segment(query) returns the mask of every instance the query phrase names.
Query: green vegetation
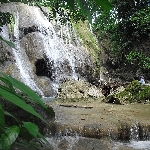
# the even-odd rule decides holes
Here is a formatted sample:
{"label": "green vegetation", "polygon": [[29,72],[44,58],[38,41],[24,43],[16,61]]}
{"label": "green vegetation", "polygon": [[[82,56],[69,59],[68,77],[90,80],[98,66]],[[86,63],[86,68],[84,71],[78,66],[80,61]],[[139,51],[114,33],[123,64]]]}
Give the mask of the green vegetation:
{"label": "green vegetation", "polygon": [[[47,124],[47,121],[43,119],[43,117],[36,111],[35,111],[33,107],[35,103],[41,106],[45,111],[50,113],[51,116],[54,116],[54,112],[45,106],[37,94],[28,87],[21,82],[5,74],[1,73],[0,82],[1,80],[0,87],[0,96],[1,100],[0,109],[0,134],[1,132],[0,141],[0,149],[7,150],[15,143],[17,143],[27,147],[27,148],[38,149],[42,138],[46,143],[47,141],[40,132],[34,117],[32,121],[26,121],[16,116],[14,111],[10,113],[5,109],[8,107],[18,107],[26,112],[25,119],[27,115],[30,116],[30,115],[34,116],[39,119],[43,122]],[[52,19],[56,16],[56,12],[60,14],[64,19],[71,19],[75,21],[88,19],[91,23],[92,19],[93,11],[90,4],[97,5],[96,9],[99,9],[100,6],[106,10],[110,10],[111,6],[108,0],[99,1],[97,0],[93,1],[77,0],[78,1],[70,0],[65,0],[61,1],[57,0],[45,1],[34,1],[18,0],[17,2],[27,3],[29,5],[36,5],[40,7],[44,6],[52,8],[53,15]],[[12,30],[13,27],[13,22],[12,20],[13,16],[7,13],[0,12],[0,27],[9,23]],[[0,35],[0,40],[4,41],[11,47],[15,48],[14,44],[4,39]],[[69,9],[67,17],[66,15],[65,17],[64,8],[65,10]],[[0,3],[6,3],[13,2],[13,0],[9,1],[6,0]],[[8,121],[7,120],[8,115],[12,119]],[[90,35],[90,39],[93,40],[91,36]],[[8,101],[10,103],[4,103]]]}
{"label": "green vegetation", "polygon": [[120,92],[114,94],[107,97],[107,100],[110,100],[111,98],[112,97],[119,100],[121,104],[136,103],[149,103],[150,97],[150,86],[146,85],[142,85],[138,82],[140,81],[134,80],[136,81],[132,81],[125,89]]}
{"label": "green vegetation", "polygon": [[[142,1],[134,0],[125,0],[121,1],[117,0],[112,1],[112,8],[110,12],[102,12],[97,13],[97,17],[95,18],[95,22],[93,25],[94,32],[97,36],[99,40],[104,39],[108,37],[110,41],[109,44],[109,53],[111,58],[112,56],[113,61],[120,65],[128,62],[129,61],[126,62],[126,55],[131,55],[130,52],[132,53],[132,51],[135,52],[134,46],[135,46],[139,43],[145,41],[149,38],[150,24],[150,8],[148,5],[148,1],[146,0],[140,0]],[[149,56],[148,49],[146,52],[143,46],[141,49],[137,50],[137,54],[142,55],[144,54],[147,55],[146,60]],[[146,64],[144,64],[143,68],[150,66]],[[135,67],[139,67],[140,63]],[[144,58],[140,56],[139,56],[139,58]],[[138,61],[144,61],[142,60],[138,59],[140,60]]]}
{"label": "green vegetation", "polygon": [[[144,50],[136,51],[138,52],[133,51],[134,45],[150,37],[149,33],[150,31],[150,8],[148,7],[147,0],[121,0],[123,1],[115,0],[111,0],[112,8],[108,0],[61,0],[39,1],[33,0],[29,2],[28,0],[19,0],[16,2],[22,2],[31,5],[35,5],[40,7],[45,6],[51,8],[52,18],[56,17],[56,13],[59,13],[63,23],[65,19],[66,20],[70,20],[77,23],[75,26],[81,39],[83,40],[83,44],[88,46],[88,51],[92,55],[94,59],[97,59],[97,54],[99,54],[99,50],[95,41],[92,35],[89,31],[85,30],[81,31],[83,26],[83,29],[85,24],[79,20],[83,21],[88,20],[91,24],[94,19],[93,30],[99,40],[100,41],[106,37],[108,37],[110,41],[110,52],[112,59],[116,62],[122,64],[127,61],[133,65],[145,69],[149,69],[150,63],[149,61],[150,59],[146,52],[144,55]],[[6,150],[10,148],[13,143],[18,142],[26,146],[31,142],[33,147],[36,146],[36,142],[40,143],[41,138],[46,142],[45,138],[40,134],[38,126],[33,122],[21,120],[20,118],[15,117],[13,113],[6,112],[4,105],[0,104],[0,131],[1,135],[0,140],[0,149]],[[12,106],[18,107],[39,119],[43,122],[47,123],[39,113],[34,110],[31,104],[36,103],[43,108],[53,116],[54,112],[49,110],[43,103],[37,94],[28,87],[23,84],[15,79],[4,74],[1,74],[0,81],[0,98],[12,104]],[[124,101],[132,103],[133,102],[139,102],[149,100],[150,96],[150,87],[146,86],[140,85],[138,81],[133,81],[125,90],[117,94],[116,97],[120,98]],[[8,13],[4,13],[0,12],[0,26],[8,24],[13,27],[12,20],[12,16]],[[7,41],[0,36],[0,40],[4,41],[11,47],[15,48],[12,42]],[[8,124],[7,119],[8,116],[15,120],[13,123]],[[0,3],[6,3],[13,2],[13,0],[5,0]],[[69,13],[65,16],[64,10]],[[28,134],[30,138],[27,138],[26,134]],[[36,139],[35,143],[32,139]],[[20,137],[22,137],[20,141]]]}
{"label": "green vegetation", "polygon": [[148,57],[144,54],[140,54],[139,52],[135,52],[131,51],[126,57],[129,62],[134,66],[136,67],[138,65],[139,68],[144,69],[142,68],[146,69],[150,69],[150,57]]}
{"label": "green vegetation", "polygon": [[[41,140],[43,140],[47,142],[43,135],[39,132],[39,127],[35,124],[36,122],[36,118],[38,118],[48,126],[48,124],[46,120],[36,111],[32,105],[34,106],[35,104],[41,106],[50,116],[54,116],[54,111],[47,107],[45,105],[37,94],[27,86],[25,85],[21,82],[5,74],[1,73],[0,80],[1,81],[0,86],[0,102],[1,100],[0,109],[0,149],[7,150],[16,142],[23,145],[24,146],[28,147],[32,146],[33,148],[31,149],[37,149],[38,143],[40,144]],[[16,112],[8,112],[15,107],[20,113],[24,112],[20,110],[24,110],[26,113],[25,117],[16,117]],[[30,118],[30,116],[26,117],[29,115],[34,116],[32,122],[26,120],[25,118]],[[34,137],[35,141],[33,142],[32,140]],[[19,114],[22,115],[24,114]]]}
{"label": "green vegetation", "polygon": [[74,26],[77,32],[77,33],[81,40],[83,45],[85,46],[87,50],[86,53],[88,53],[95,63],[96,62],[100,62],[98,55],[99,56],[101,50],[100,49],[98,46],[98,43],[94,37],[95,36],[91,33],[93,32],[90,32],[89,22],[88,21],[84,21],[84,22],[80,20],[81,21],[79,21],[76,23],[74,23]]}

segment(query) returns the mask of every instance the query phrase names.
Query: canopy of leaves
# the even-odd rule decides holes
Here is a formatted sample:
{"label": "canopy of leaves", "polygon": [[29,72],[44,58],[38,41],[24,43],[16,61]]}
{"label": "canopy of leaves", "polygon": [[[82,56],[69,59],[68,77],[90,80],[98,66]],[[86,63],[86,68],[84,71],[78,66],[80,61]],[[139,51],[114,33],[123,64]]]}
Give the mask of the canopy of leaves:
{"label": "canopy of leaves", "polygon": [[120,63],[124,61],[126,57],[125,56],[129,54],[132,50],[133,47],[135,43],[140,43],[143,39],[147,39],[149,37],[150,29],[150,8],[148,5],[148,1],[146,0],[123,0],[121,1],[117,0],[113,0],[112,4],[112,8],[110,12],[104,13],[99,12],[95,20],[93,27],[96,34],[99,39],[105,38],[105,36],[109,37],[110,41],[110,47],[113,59],[118,62]]}
{"label": "canopy of leaves", "polygon": [[[78,20],[83,19],[83,20],[87,19],[91,22],[92,22],[93,14],[94,16],[95,12],[101,8],[106,11],[108,11],[111,9],[111,5],[109,1],[107,0],[43,0],[30,0],[32,1],[26,0],[4,0],[4,1],[0,3],[16,2],[20,2],[25,3],[29,5],[36,5],[40,7],[43,6],[51,8],[52,12],[52,14],[53,18],[56,14],[56,12],[64,19],[73,19],[77,21]],[[67,15],[66,13],[67,10]],[[65,9],[65,13],[64,11]],[[4,20],[4,17],[3,18]]]}

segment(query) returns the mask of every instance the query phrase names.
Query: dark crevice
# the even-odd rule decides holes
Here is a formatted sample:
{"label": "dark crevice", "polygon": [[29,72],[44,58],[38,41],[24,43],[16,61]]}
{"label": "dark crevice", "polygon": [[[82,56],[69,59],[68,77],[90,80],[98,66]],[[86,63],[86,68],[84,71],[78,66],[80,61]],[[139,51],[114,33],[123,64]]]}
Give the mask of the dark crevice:
{"label": "dark crevice", "polygon": [[22,30],[25,36],[26,34],[39,31],[37,26],[33,26],[25,28],[20,28],[21,32]]}
{"label": "dark crevice", "polygon": [[50,62],[49,60],[45,59],[38,59],[36,63],[35,62],[36,70],[36,75],[39,76],[45,76],[51,79],[52,80],[54,80],[53,74],[54,70],[53,67],[54,69],[53,65],[53,61]]}

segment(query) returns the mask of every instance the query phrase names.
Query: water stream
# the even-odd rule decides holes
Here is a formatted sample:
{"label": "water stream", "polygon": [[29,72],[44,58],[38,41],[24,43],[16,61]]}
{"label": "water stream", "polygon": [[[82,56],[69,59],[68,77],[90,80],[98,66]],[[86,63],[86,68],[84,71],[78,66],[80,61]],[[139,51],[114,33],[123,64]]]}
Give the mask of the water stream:
{"label": "water stream", "polygon": [[147,140],[143,141],[139,141],[133,140],[133,139],[127,142],[125,142],[119,141],[121,142],[115,141],[109,137],[107,138],[98,139],[94,138],[82,137],[81,135],[77,134],[70,134],[69,130],[67,133],[62,135],[61,133],[56,135],[52,137],[48,137],[46,138],[52,146],[54,150],[90,150],[150,150],[150,141]]}
{"label": "water stream", "polygon": [[44,95],[42,91],[40,89],[36,83],[34,79],[34,77],[30,62],[26,54],[23,50],[20,45],[19,35],[19,31],[18,26],[19,28],[18,22],[19,24],[19,18],[18,11],[16,11],[14,15],[15,19],[14,30],[15,43],[14,41],[15,47],[16,48],[12,48],[14,56],[16,60],[16,65],[18,68],[19,73],[20,71],[19,75],[21,76],[22,81],[32,89],[36,91],[38,93],[43,96]]}
{"label": "water stream", "polygon": [[[77,80],[78,78],[78,77],[75,71],[75,57],[72,52],[72,51],[74,48],[74,47],[71,43],[71,37],[69,29],[69,23],[67,22],[65,26],[66,31],[62,31],[63,29],[61,24],[57,21],[57,24],[60,24],[61,27],[60,32],[60,39],[57,34],[56,36],[56,31],[55,31],[53,26],[52,23],[47,20],[47,19],[40,15],[40,13],[37,8],[37,12],[35,12],[37,16],[37,20],[42,24],[39,26],[43,27],[40,29],[41,34],[44,26],[45,27],[44,30],[47,33],[44,35],[42,35],[42,38],[44,42],[44,48],[45,54],[48,60],[48,61],[53,63],[53,67],[52,69],[54,70],[52,74],[52,76],[54,79],[53,86],[57,89],[59,85],[60,80],[62,80],[66,78],[71,78]],[[66,40],[63,40],[62,41],[64,33],[67,37],[66,38]],[[66,66],[70,67],[66,72],[65,67]]]}

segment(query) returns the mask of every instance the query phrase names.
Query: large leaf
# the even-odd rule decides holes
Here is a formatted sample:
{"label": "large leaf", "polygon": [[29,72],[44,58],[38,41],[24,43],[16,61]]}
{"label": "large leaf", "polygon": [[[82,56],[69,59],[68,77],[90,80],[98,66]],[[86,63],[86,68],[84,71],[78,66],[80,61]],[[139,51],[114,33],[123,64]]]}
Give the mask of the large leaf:
{"label": "large leaf", "polygon": [[29,87],[23,83],[19,81],[14,78],[7,75],[3,73],[0,73],[9,80],[12,84],[14,86],[21,91],[27,95],[32,99],[36,101],[38,103],[44,108],[46,108],[46,107],[43,102],[40,98],[35,92],[36,91],[34,91]]}
{"label": "large leaf", "polygon": [[34,108],[26,103],[17,96],[13,94],[8,91],[1,88],[0,89],[0,96],[1,96],[5,99],[11,102],[24,110],[35,116],[39,118],[43,121],[46,122],[34,109]]}
{"label": "large leaf", "polygon": [[42,141],[45,141],[48,145],[49,143],[43,135],[39,132],[38,133],[38,137],[42,139],[44,140]]}
{"label": "large leaf", "polygon": [[8,44],[10,47],[15,48],[15,45],[11,42],[4,39],[0,36],[0,40],[1,40]]}
{"label": "large leaf", "polygon": [[3,133],[0,139],[0,143],[2,150],[8,150],[12,144],[16,141],[16,139],[18,136],[20,132],[20,128],[17,126],[12,126],[6,130],[4,135]]}
{"label": "large leaf", "polygon": [[39,130],[38,126],[31,122],[23,122],[23,127],[25,127],[28,132],[35,138],[39,137],[39,138],[43,139],[47,144],[48,142],[45,138],[39,131]]}
{"label": "large leaf", "polygon": [[98,6],[100,6],[105,10],[110,11],[111,7],[111,5],[109,1],[107,0],[95,0],[95,2],[96,2]]}
{"label": "large leaf", "polygon": [[12,87],[13,89],[12,83],[10,81],[3,77],[0,77],[0,80],[10,87]]}
{"label": "large leaf", "polygon": [[38,126],[31,122],[23,122],[23,127],[25,127],[28,132],[35,138],[37,138],[39,130]]}
{"label": "large leaf", "polygon": [[0,85],[3,89],[5,89],[9,90],[8,87],[9,87],[11,92],[15,92],[15,88],[14,90],[12,83],[7,79],[2,77],[0,77],[0,79],[4,84],[5,82],[5,86],[1,84]]}
{"label": "large leaf", "polygon": [[36,91],[34,91],[29,87],[23,83],[19,81],[14,78],[7,75],[3,73],[0,73],[8,80],[10,81],[8,82],[12,82],[10,83],[25,94],[29,96],[29,98],[30,98],[35,101],[39,104],[49,113],[53,116],[55,115],[54,111],[45,106],[45,105],[41,99],[35,92]]}
{"label": "large leaf", "polygon": [[4,111],[4,115],[5,115],[9,116],[13,118],[18,122],[18,119],[10,113],[8,111]]}

